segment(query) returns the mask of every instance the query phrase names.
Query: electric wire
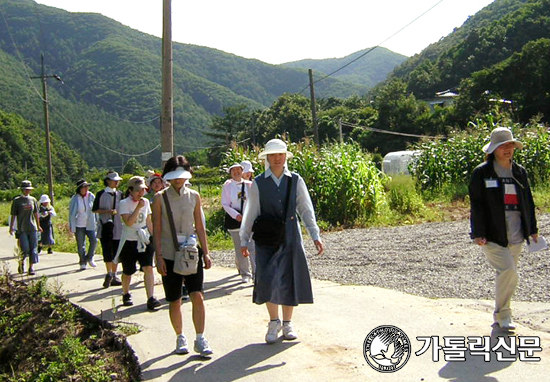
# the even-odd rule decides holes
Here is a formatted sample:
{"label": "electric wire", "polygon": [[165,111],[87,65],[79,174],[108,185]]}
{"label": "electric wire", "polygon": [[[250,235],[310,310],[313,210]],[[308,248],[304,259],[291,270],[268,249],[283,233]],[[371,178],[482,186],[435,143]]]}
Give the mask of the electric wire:
{"label": "electric wire", "polygon": [[444,137],[440,136],[434,136],[422,135],[406,133],[399,132],[387,130],[358,125],[345,122],[341,122],[342,126],[355,127],[374,132],[378,133],[389,134],[393,135],[410,137],[421,138],[440,139]]}
{"label": "electric wire", "polygon": [[[313,85],[331,76],[352,64],[365,56],[383,44],[391,39],[425,15],[445,0],[439,0],[438,2],[425,11],[420,15],[400,29],[378,44],[352,60],[330,73],[324,76],[317,80],[313,81]],[[303,92],[310,86],[309,84],[303,88],[298,94]]]}
{"label": "electric wire", "polygon": [[[191,145],[177,144],[175,144],[175,146],[182,147],[188,147],[198,149],[210,149],[227,147],[229,145],[227,144],[216,146],[204,147]],[[240,141],[234,142],[237,144],[239,144],[250,140],[250,138],[246,138],[246,139]]]}
{"label": "electric wire", "polygon": [[146,152],[137,154],[130,154],[126,153],[113,149],[102,143],[97,141],[89,135],[87,134],[70,121],[66,116],[55,108],[50,105],[53,112],[57,114],[64,120],[73,128],[93,143],[101,147],[106,150],[119,155],[129,157],[139,157],[147,155],[161,147],[160,143],[155,146],[155,147],[151,149]]}
{"label": "electric wire", "polygon": [[10,30],[10,28],[2,8],[0,5],[0,13],[2,13],[2,15],[4,22],[6,26],[6,29],[9,35],[18,57],[22,64],[25,74],[28,79],[32,89],[33,89],[42,101],[43,102],[45,101],[42,95],[39,90],[35,87],[28,70],[27,71],[28,67],[24,60],[20,51]]}

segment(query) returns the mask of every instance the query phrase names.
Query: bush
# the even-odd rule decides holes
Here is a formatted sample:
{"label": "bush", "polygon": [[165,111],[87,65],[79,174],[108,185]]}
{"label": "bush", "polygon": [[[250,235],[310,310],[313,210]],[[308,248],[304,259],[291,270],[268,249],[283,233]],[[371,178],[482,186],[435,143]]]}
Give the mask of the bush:
{"label": "bush", "polygon": [[[450,137],[445,140],[441,139],[422,142],[412,147],[422,152],[411,165],[411,173],[417,181],[417,185],[424,194],[439,194],[443,191],[457,189],[464,191],[469,182],[473,169],[485,160],[485,155],[481,148],[488,142],[491,130],[496,127],[489,118],[488,122],[479,120],[476,124],[471,124],[468,131],[452,132]],[[534,125],[522,127],[516,123],[511,128],[516,138],[524,143],[524,149],[515,151],[514,160],[526,168],[532,185],[548,183],[550,175],[550,136],[546,127]]]}

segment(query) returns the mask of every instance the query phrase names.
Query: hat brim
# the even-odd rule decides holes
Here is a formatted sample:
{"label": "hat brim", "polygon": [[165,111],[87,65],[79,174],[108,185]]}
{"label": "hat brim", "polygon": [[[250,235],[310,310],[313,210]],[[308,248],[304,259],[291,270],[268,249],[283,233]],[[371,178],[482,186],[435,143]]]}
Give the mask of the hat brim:
{"label": "hat brim", "polygon": [[238,167],[242,169],[244,172],[244,167],[242,165],[238,164],[233,164],[235,165],[230,166],[227,171],[227,173],[231,173],[231,171],[233,168],[237,168]]}
{"label": "hat brim", "polygon": [[509,140],[497,143],[492,143],[490,142],[484,146],[482,150],[487,154],[491,154],[500,146],[507,143],[512,142],[513,142],[516,148],[519,149],[523,149],[524,146],[522,142],[518,141],[519,140],[511,139],[513,140]]}
{"label": "hat brim", "polygon": [[192,177],[191,173],[188,171],[181,169],[182,170],[179,169],[166,173],[163,178],[168,181],[170,180],[181,179],[191,179]]}
{"label": "hat brim", "polygon": [[122,180],[122,178],[118,176],[112,178],[110,177],[106,177],[105,180],[120,181]]}
{"label": "hat brim", "polygon": [[31,190],[35,188],[31,186],[30,186],[28,187],[18,187],[22,190]]}
{"label": "hat brim", "polygon": [[281,153],[286,154],[288,160],[293,158],[293,154],[290,152],[286,150],[266,150],[262,152],[257,156],[261,159],[266,159],[267,155],[272,154],[279,154]]}

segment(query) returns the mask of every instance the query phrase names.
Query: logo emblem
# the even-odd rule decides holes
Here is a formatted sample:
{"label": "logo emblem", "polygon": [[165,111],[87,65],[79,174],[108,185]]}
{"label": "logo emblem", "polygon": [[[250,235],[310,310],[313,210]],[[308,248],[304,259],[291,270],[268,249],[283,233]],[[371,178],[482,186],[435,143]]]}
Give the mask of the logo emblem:
{"label": "logo emblem", "polygon": [[379,372],[388,373],[394,372],[400,369],[406,364],[410,357],[411,353],[411,344],[409,339],[405,333],[400,329],[394,326],[388,325],[384,325],[376,328],[369,333],[365,339],[364,344],[364,357],[368,364],[375,370]]}

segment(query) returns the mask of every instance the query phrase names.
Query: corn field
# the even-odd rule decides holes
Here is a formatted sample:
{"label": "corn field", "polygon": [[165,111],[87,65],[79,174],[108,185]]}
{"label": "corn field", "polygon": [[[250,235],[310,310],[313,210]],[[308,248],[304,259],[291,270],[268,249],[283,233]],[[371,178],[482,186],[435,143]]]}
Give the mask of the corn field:
{"label": "corn field", "polygon": [[[353,143],[324,145],[319,150],[310,140],[298,143],[290,143],[288,149],[295,156],[288,164],[290,170],[299,173],[303,178],[309,190],[316,212],[318,219],[333,225],[351,226],[365,222],[380,212],[382,207],[387,204],[384,188],[385,177],[374,164],[370,155],[363,152],[358,145]],[[222,165],[226,167],[246,159],[251,161],[255,169],[255,174],[259,174],[264,171],[264,164],[257,158],[262,148],[246,149],[234,145],[225,155]]]}
{"label": "corn field", "polygon": [[[485,160],[485,155],[482,150],[483,146],[489,142],[489,137],[492,130],[496,125],[481,121],[477,123],[471,123],[467,131],[454,132],[446,139],[427,141],[422,142],[414,146],[413,149],[420,150],[420,154],[411,166],[411,173],[415,179],[418,188],[423,192],[437,193],[441,189],[467,185],[474,168]],[[545,184],[549,181],[550,151],[550,137],[547,127],[541,126],[527,126],[513,125],[511,129],[515,138],[519,140],[524,144],[524,149],[515,151],[514,160],[526,168],[532,185]]]}

